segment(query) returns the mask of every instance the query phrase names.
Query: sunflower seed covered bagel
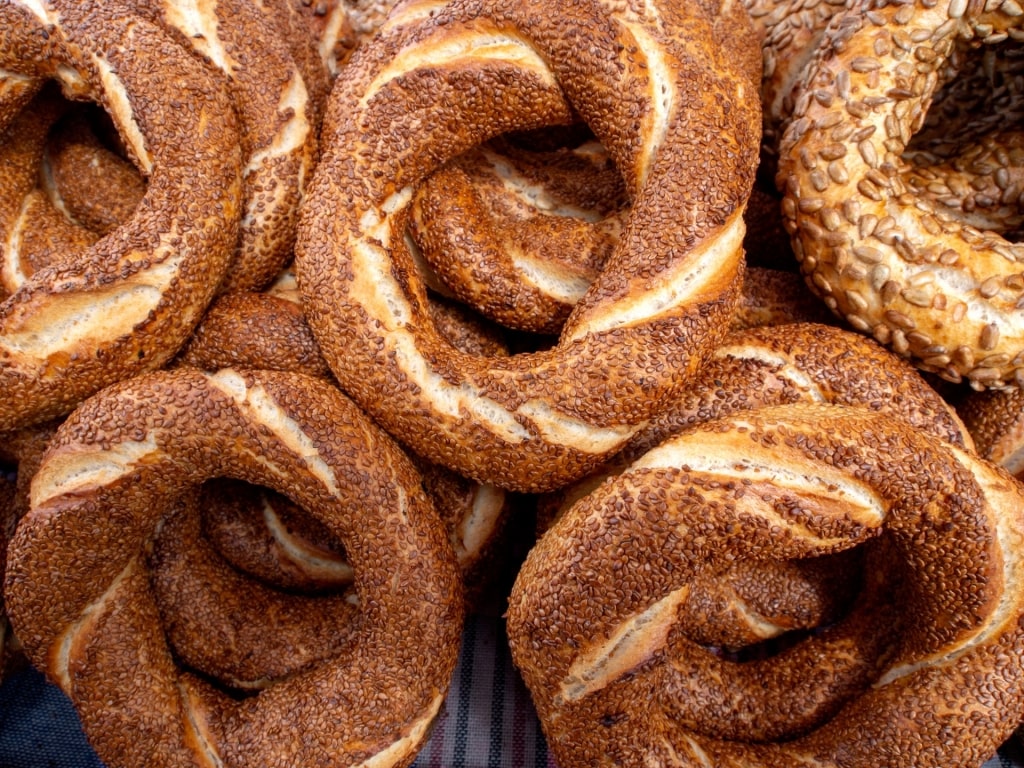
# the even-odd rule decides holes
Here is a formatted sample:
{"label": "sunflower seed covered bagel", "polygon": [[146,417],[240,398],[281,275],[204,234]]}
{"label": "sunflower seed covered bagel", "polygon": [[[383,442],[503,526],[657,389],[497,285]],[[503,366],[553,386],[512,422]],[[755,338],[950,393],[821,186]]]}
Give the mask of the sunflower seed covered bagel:
{"label": "sunflower seed covered bagel", "polygon": [[0,409],[0,431],[61,415],[106,384],[163,365],[181,346],[210,300],[234,248],[238,229],[241,167],[236,121],[226,94],[203,64],[158,28],[138,18],[128,24],[115,21],[117,3],[74,2],[48,4],[0,2],[0,27],[6,31],[0,51],[0,69],[41,80],[56,79],[70,95],[99,102],[110,114],[136,162],[149,179],[146,193],[130,220],[88,249],[83,258],[37,271],[0,306],[0,387],[6,394]]}
{"label": "sunflower seed covered bagel", "polygon": [[870,334],[922,368],[951,381],[967,380],[975,388],[1014,386],[1024,382],[1024,285],[1021,247],[994,233],[975,230],[932,200],[915,195],[905,181],[908,163],[902,154],[925,121],[930,100],[952,74],[947,64],[958,51],[1022,36],[1024,20],[1013,3],[996,4],[987,12],[977,4],[954,0],[949,2],[883,3],[835,17],[813,61],[805,71],[802,92],[782,141],[778,180],[785,193],[783,212],[803,271],[829,306],[857,330]]}
{"label": "sunflower seed covered bagel", "polygon": [[[444,700],[459,644],[464,605],[455,560],[444,529],[409,459],[339,391],[319,379],[281,372],[245,372],[228,369],[213,374],[181,369],[150,374],[108,388],[79,407],[58,430],[32,483],[30,512],[22,521],[9,549],[5,588],[11,620],[32,663],[47,673],[74,702],[93,747],[110,768],[149,765],[285,766],[343,764],[409,765]],[[147,545],[172,503],[210,477],[230,477],[282,491],[325,524],[341,540],[356,576],[358,639],[341,652],[249,698],[239,700],[176,666],[159,620],[146,563]]]}
{"label": "sunflower seed covered bagel", "polygon": [[[532,550],[513,588],[507,620],[512,653],[532,694],[559,767],[607,765],[822,766],[977,766],[987,760],[1024,717],[1024,562],[1024,490],[1009,474],[967,452],[922,434],[893,417],[839,405],[789,405],[750,411],[700,426],[657,447],[572,507]],[[794,559],[848,550],[862,544],[873,564],[859,602],[841,622],[764,661],[736,664],[717,658],[688,639],[676,624],[676,612],[697,576],[712,575],[736,560]],[[742,734],[762,731],[766,739],[746,742]],[[789,710],[806,717],[786,726]],[[843,685],[832,685],[832,674],[843,674]]]}
{"label": "sunflower seed covered bagel", "polygon": [[[490,3],[458,0],[446,6],[417,2],[398,9],[372,40],[356,51],[330,96],[322,140],[323,157],[304,203],[296,249],[296,270],[310,324],[341,387],[381,424],[423,456],[475,479],[518,490],[548,489],[579,476],[613,452],[687,380],[722,331],[738,293],[744,208],[756,167],[760,114],[751,56],[744,57],[747,23],[743,9],[730,3],[710,9],[695,3],[647,4],[642,11],[598,2]],[[397,226],[418,184],[444,161],[502,132],[569,123],[574,116],[563,94],[612,154],[634,203],[621,242],[550,350],[498,359],[462,355],[443,339],[427,316],[425,288]]]}

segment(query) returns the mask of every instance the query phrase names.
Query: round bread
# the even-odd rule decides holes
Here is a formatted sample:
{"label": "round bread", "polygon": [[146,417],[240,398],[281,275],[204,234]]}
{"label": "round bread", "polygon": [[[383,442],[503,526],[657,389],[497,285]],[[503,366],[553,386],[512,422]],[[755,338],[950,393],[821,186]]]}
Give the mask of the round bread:
{"label": "round bread", "polygon": [[203,64],[156,27],[138,18],[131,24],[111,22],[117,4],[74,1],[43,6],[0,4],[0,27],[6,31],[0,47],[0,68],[28,77],[58,80],[67,94],[103,104],[127,143],[133,160],[147,177],[147,192],[129,221],[88,249],[80,259],[37,271],[0,305],[0,385],[7,394],[0,409],[0,431],[62,415],[106,384],[161,366],[177,352],[207,306],[228,263],[237,238],[241,173],[237,127],[228,97]]}
{"label": "round bread", "polygon": [[[898,417],[915,429],[968,450],[973,447],[971,436],[954,410],[909,365],[874,342],[849,331],[822,325],[799,323],[780,326],[753,328],[733,333],[724,341],[692,384],[625,447],[603,470],[540,499],[537,516],[543,530],[566,511],[571,505],[662,442],[706,422],[759,408],[796,403],[827,403],[864,408]],[[832,557],[804,563],[756,563],[756,576],[741,563],[714,573],[694,585],[688,608],[690,625],[699,630],[702,643],[727,648],[769,640],[792,630],[816,627],[848,603],[846,597],[858,581],[849,561]]]}
{"label": "round bread", "polygon": [[[613,453],[685,383],[720,336],[739,291],[744,207],[756,169],[759,116],[753,72],[756,55],[744,56],[749,29],[742,9],[728,4],[710,9],[690,3],[612,10],[600,3],[503,4],[499,10],[471,0],[458,0],[440,9],[430,4],[412,4],[392,16],[373,39],[357,50],[332,93],[323,131],[323,156],[304,204],[295,264],[308,320],[340,385],[379,423],[422,456],[471,478],[516,490],[548,490],[581,475]],[[574,116],[563,92],[614,158],[634,202],[622,240],[550,349],[500,359],[463,356],[441,337],[426,313],[425,289],[399,229],[414,189],[444,161],[501,133],[572,121]]]}
{"label": "round bread", "polygon": [[989,11],[955,0],[938,6],[922,3],[892,5],[837,17],[805,73],[802,93],[783,138],[778,177],[785,194],[783,210],[798,258],[811,286],[837,314],[927,371],[953,382],[966,381],[976,388],[1012,387],[1023,381],[1024,326],[1020,306],[1024,296],[1020,246],[995,233],[977,230],[927,197],[918,197],[905,181],[908,163],[902,156],[925,121],[929,104],[941,85],[955,75],[954,64],[966,49],[1022,36],[1021,17],[1010,5]]}
{"label": "round bread", "polygon": [[[461,587],[448,538],[413,466],[397,446],[338,391],[321,380],[296,374],[226,370],[213,374],[181,369],[150,374],[108,388],[79,407],[58,430],[32,483],[30,512],[20,523],[9,550],[5,588],[10,618],[30,660],[60,686],[76,707],[88,737],[100,758],[112,768],[158,764],[217,764],[271,768],[300,765],[376,763],[407,766],[413,760],[445,698],[459,645],[463,607]],[[235,697],[175,664],[153,599],[146,548],[172,506],[198,484],[213,477],[230,477],[283,492],[329,527],[342,542],[355,574],[354,589],[359,596],[356,639],[339,653],[249,698]],[[300,725],[302,739],[284,738]]]}
{"label": "round bread", "polygon": [[[572,507],[531,551],[511,593],[507,629],[514,658],[531,692],[558,766],[685,764],[725,766],[829,765],[981,766],[1024,718],[1024,615],[1022,487],[1005,472],[970,453],[921,433],[895,418],[845,406],[800,404],[749,411],[697,427],[658,446]],[[720,573],[734,561],[787,561],[853,549],[865,548],[867,582],[854,606],[839,623],[802,639],[768,659],[738,663],[716,656],[687,637],[676,620],[695,579]]]}
{"label": "round bread", "polygon": [[[207,489],[201,501],[204,529],[214,550],[235,568],[279,589],[307,591],[346,587],[351,580],[351,569],[337,540],[329,532],[284,497],[266,490],[233,483],[230,491]],[[330,373],[302,313],[292,275],[286,270],[267,292],[225,294],[213,303],[175,365],[190,366],[213,372],[229,366],[296,372],[329,380]],[[448,470],[413,457],[448,532],[466,588],[467,603],[471,606],[490,582],[507,521],[513,506],[513,496],[492,485],[472,482]],[[508,354],[507,345],[496,332],[460,307],[432,299],[429,312],[438,329],[460,350],[469,354],[500,356]],[[176,543],[173,555],[167,545],[163,562],[173,563],[177,576],[160,580],[171,585],[183,580],[198,581],[195,570],[180,564],[187,549]],[[235,595],[237,590],[208,578],[212,601],[219,595]],[[235,615],[254,606],[244,603],[231,609]],[[182,633],[187,637],[206,639],[199,630]],[[219,678],[235,672],[213,672]]]}

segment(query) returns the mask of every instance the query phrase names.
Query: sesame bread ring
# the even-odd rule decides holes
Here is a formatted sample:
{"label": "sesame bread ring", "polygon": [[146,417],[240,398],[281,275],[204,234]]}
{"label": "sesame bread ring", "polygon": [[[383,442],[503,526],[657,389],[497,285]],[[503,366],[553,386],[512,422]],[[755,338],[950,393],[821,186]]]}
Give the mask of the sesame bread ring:
{"label": "sesame bread ring", "polygon": [[[234,483],[230,492],[207,490],[202,499],[204,530],[216,551],[235,568],[278,588],[307,591],[346,586],[352,574],[337,541],[325,529],[279,494]],[[302,313],[292,276],[286,270],[267,292],[224,294],[213,303],[176,363],[213,372],[231,366],[296,372],[327,379],[330,375]],[[423,476],[423,485],[431,495],[447,529],[466,588],[467,603],[471,606],[488,584],[515,498],[493,485],[472,482],[452,472],[413,457]],[[431,300],[430,315],[439,329],[456,347],[467,354],[508,355],[508,345],[490,328],[456,305]],[[193,573],[182,567],[180,579],[190,578]]]}
{"label": "sesame bread ring", "polygon": [[[981,766],[1024,718],[1024,592],[1021,587],[1024,489],[1007,474],[970,453],[924,435],[893,417],[846,406],[801,404],[755,410],[712,422],[665,442],[576,504],[531,551],[512,591],[508,616],[510,648],[536,704],[551,749],[559,766],[683,764],[726,766],[820,765],[825,766]],[[855,607],[833,628],[802,640],[769,659],[738,664],[704,651],[677,630],[675,615],[695,576],[720,571],[732,560],[794,559],[864,547],[869,581]],[[860,684],[838,692],[839,707],[818,701],[816,716],[763,742],[738,739],[748,723],[774,722],[785,709],[803,712],[832,674],[849,668],[853,656],[864,668]],[[874,648],[867,654],[847,641],[874,637]]]}
{"label": "sesame bread ring", "polygon": [[[754,328],[732,333],[715,352],[693,383],[625,447],[602,471],[541,499],[538,517],[546,527],[578,499],[664,441],[705,422],[758,408],[795,403],[828,403],[864,408],[896,416],[921,432],[970,450],[973,446],[971,436],[953,408],[931,389],[912,367],[876,343],[857,334],[830,326],[800,323],[781,326]],[[700,588],[703,595],[688,608],[702,621],[702,639],[707,645],[732,647],[740,638],[749,644],[775,637],[794,629],[806,628],[845,601],[840,598],[829,606],[822,602],[825,585],[855,571],[846,562],[821,562],[815,566],[787,564],[760,563],[762,592],[755,591],[759,584],[743,571],[718,573]],[[788,592],[804,596],[803,601],[781,598]]]}
{"label": "sesame bread ring", "polygon": [[[290,766],[376,763],[403,766],[411,763],[445,697],[459,645],[463,604],[453,553],[416,470],[395,444],[335,389],[321,380],[296,374],[226,370],[213,374],[180,369],[146,375],[112,386],[85,402],[61,425],[33,481],[30,512],[19,525],[9,551],[6,593],[10,617],[32,663],[47,673],[71,699],[100,758],[112,768],[163,764]],[[331,528],[341,540],[355,572],[354,588],[359,596],[358,639],[339,654],[248,698],[234,698],[175,665],[152,596],[146,549],[169,507],[198,483],[222,475],[282,491]]]}
{"label": "sesame bread ring", "polygon": [[[25,45],[0,54],[1,67],[39,79],[56,79],[71,95],[103,104],[130,148],[133,159],[147,176],[147,192],[129,221],[87,250],[81,259],[35,272],[16,293],[0,304],[0,387],[7,395],[0,406],[0,431],[67,413],[81,400],[111,382],[163,365],[177,352],[209,302],[235,245],[239,218],[240,170],[237,129],[228,97],[201,63],[159,29],[139,19],[131,24],[98,22],[94,13],[107,20],[115,4],[76,1],[51,5],[0,3],[0,24],[11,42]],[[138,57],[140,47],[152,51],[152,56]],[[179,85],[170,91],[163,85],[171,79]]]}
{"label": "sesame bread ring", "polygon": [[861,585],[862,556],[856,549],[821,557],[756,563],[737,561],[722,573],[698,575],[691,584],[684,611],[678,613],[679,628],[694,643],[721,653],[732,653],[738,657],[771,652],[771,641],[786,642],[796,631],[813,629],[838,622],[850,608]]}
{"label": "sesame bread ring", "polygon": [[[236,569],[277,588],[311,593],[348,586],[352,579],[352,569],[345,559],[343,546],[327,529],[283,496],[266,489],[225,481],[204,489],[201,501],[204,533],[210,541],[212,548]],[[415,461],[423,477],[423,482],[448,531],[470,604],[488,580],[495,548],[501,541],[501,535],[511,513],[513,498],[496,487],[473,483],[437,466]]]}
{"label": "sesame bread ring", "polygon": [[[322,142],[323,156],[304,204],[296,252],[296,269],[308,320],[340,385],[379,423],[422,456],[475,479],[515,490],[548,490],[581,475],[613,452],[691,376],[720,335],[739,291],[744,208],[756,165],[760,114],[751,73],[736,63],[749,35],[741,7],[670,3],[616,11],[598,3],[496,5],[460,0],[443,7],[415,3],[390,18],[374,38],[355,52],[329,101]],[[501,133],[572,121],[562,91],[610,152],[634,202],[620,243],[550,349],[498,359],[465,356],[443,340],[427,316],[424,285],[396,226],[421,180],[445,161]],[[730,39],[729,55],[717,43]]]}
{"label": "sesame bread ring", "polygon": [[930,100],[953,73],[947,65],[956,52],[1021,36],[1022,18],[1011,5],[985,12],[974,4],[953,0],[936,7],[923,3],[896,5],[837,16],[805,76],[806,85],[782,141],[778,180],[785,193],[783,211],[802,270],[827,305],[858,331],[870,334],[923,369],[952,382],[966,381],[976,388],[1013,386],[1024,381],[1024,279],[1020,276],[1021,246],[994,233],[977,231],[926,198],[915,197],[904,179],[908,164],[901,156],[924,121]]}
{"label": "sesame bread ring", "polygon": [[243,167],[243,214],[237,250],[221,291],[259,290],[272,281],[291,258],[300,201],[316,158],[317,141],[316,128],[318,106],[311,103],[306,84],[289,48],[287,19],[249,0],[219,0],[215,3],[193,4],[166,3],[159,0],[137,0],[137,12],[165,26],[207,60],[225,77],[239,120]]}

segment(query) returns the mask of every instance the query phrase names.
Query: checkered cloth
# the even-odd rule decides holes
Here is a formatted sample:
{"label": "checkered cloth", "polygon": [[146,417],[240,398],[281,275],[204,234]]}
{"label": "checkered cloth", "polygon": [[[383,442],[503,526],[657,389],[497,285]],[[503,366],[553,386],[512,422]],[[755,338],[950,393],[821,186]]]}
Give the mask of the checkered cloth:
{"label": "checkered cloth", "polygon": [[[430,738],[414,764],[415,768],[556,768],[548,753],[527,692],[510,660],[501,618],[475,615],[468,621],[448,700]],[[0,687],[0,768],[103,768],[86,741],[72,707],[60,691],[32,669],[13,676]],[[1024,768],[1024,751],[1015,739],[1003,747],[984,768]]]}

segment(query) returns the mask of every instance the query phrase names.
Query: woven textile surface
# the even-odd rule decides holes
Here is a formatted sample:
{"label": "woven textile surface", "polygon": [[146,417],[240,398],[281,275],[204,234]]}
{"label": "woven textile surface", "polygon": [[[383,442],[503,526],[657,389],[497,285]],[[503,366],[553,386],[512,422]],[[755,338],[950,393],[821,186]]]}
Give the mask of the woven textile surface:
{"label": "woven textile surface", "polygon": [[[490,616],[472,616],[467,623],[462,650],[445,709],[436,724],[431,737],[414,764],[415,768],[556,768],[547,751],[526,690],[510,661],[501,619]],[[89,747],[71,705],[61,692],[32,669],[11,676],[0,688],[0,768],[104,768]],[[984,768],[1024,768],[1024,751],[1014,739],[986,764]]]}

